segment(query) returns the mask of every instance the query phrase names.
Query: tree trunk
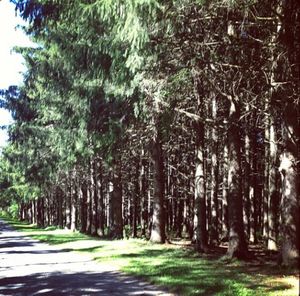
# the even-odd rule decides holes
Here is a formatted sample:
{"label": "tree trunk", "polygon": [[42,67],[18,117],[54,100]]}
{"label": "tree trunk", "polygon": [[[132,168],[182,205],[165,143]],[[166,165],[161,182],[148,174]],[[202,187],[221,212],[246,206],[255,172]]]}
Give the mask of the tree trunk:
{"label": "tree trunk", "polygon": [[243,214],[243,205],[241,177],[241,141],[240,137],[241,135],[239,118],[240,120],[240,111],[238,102],[233,102],[233,98],[230,103],[228,132],[227,136],[228,142],[228,183],[228,208],[229,230],[229,244],[227,252],[227,257],[230,258],[234,257],[241,258],[245,258],[247,253],[247,246],[244,233]]}
{"label": "tree trunk", "polygon": [[75,231],[77,227],[76,218],[76,205],[77,201],[76,190],[76,185],[75,172],[73,172],[71,173],[70,184],[70,193],[71,205],[71,209],[70,218],[71,216],[70,227],[71,231]]}
{"label": "tree trunk", "polygon": [[159,132],[157,129],[156,134],[152,140],[151,151],[150,150],[153,167],[153,185],[154,189],[153,200],[153,211],[151,232],[150,241],[157,243],[164,243],[166,238],[165,229],[165,219],[164,196],[164,185],[165,181],[164,174],[164,169],[163,156],[162,145]]}
{"label": "tree trunk", "polygon": [[44,227],[44,205],[43,198],[38,198],[37,201],[37,226],[40,227]]}
{"label": "tree trunk", "polygon": [[24,221],[25,217],[24,219],[24,208],[25,206],[23,200],[20,204],[19,209],[19,217],[20,221]]}
{"label": "tree trunk", "polygon": [[141,226],[142,236],[144,236],[146,235],[147,215],[148,217],[147,210],[146,191],[146,176],[145,178],[146,173],[145,170],[146,170],[145,166],[144,153],[144,149],[142,149],[141,154],[140,161],[140,165],[139,184],[140,199],[141,219]]}
{"label": "tree trunk", "polygon": [[45,206],[46,210],[45,221],[45,226],[47,226],[51,225],[51,193],[48,191],[45,196],[45,200],[46,204]]}
{"label": "tree trunk", "polygon": [[281,247],[281,261],[283,265],[290,265],[293,258],[300,255],[300,232],[299,213],[300,207],[299,194],[300,188],[299,175],[300,164],[299,160],[300,132],[299,120],[300,122],[299,107],[300,66],[300,2],[297,0],[288,0],[283,2],[283,25],[281,41],[287,50],[288,55],[288,60],[285,65],[288,70],[285,74],[284,81],[293,81],[292,89],[288,86],[286,86],[283,103],[283,149],[280,158],[280,165],[279,170],[281,174],[282,184],[281,193],[282,191],[281,210],[281,229],[280,234],[282,242]]}
{"label": "tree trunk", "polygon": [[63,226],[63,193],[59,186],[56,187],[57,206],[57,223],[60,229],[61,228],[62,230]]}
{"label": "tree trunk", "polygon": [[35,204],[35,200],[32,200],[31,203],[31,215],[32,219],[31,223],[34,224],[36,224],[36,215]]}
{"label": "tree trunk", "polygon": [[91,234],[93,235],[97,235],[97,231],[99,227],[98,200],[98,193],[96,184],[97,184],[95,165],[95,162],[92,158],[90,161],[90,173],[91,193]]}
{"label": "tree trunk", "polygon": [[86,207],[87,211],[86,222],[86,227],[85,231],[87,234],[91,234],[92,226],[92,193],[91,186],[90,182],[87,182],[87,189],[86,194],[87,192],[86,199]]}
{"label": "tree trunk", "polygon": [[279,193],[277,188],[278,184],[278,175],[277,164],[278,160],[277,153],[277,141],[275,125],[272,116],[270,117],[269,136],[269,161],[268,186],[267,199],[268,207],[267,205],[268,210],[267,221],[267,246],[268,250],[277,250],[278,228],[278,219],[279,197]]}
{"label": "tree trunk", "polygon": [[[244,179],[244,201],[243,205],[244,215],[244,223],[245,223],[248,240],[250,240],[251,234],[254,231],[251,231],[252,224],[251,219],[251,209],[250,188],[251,166],[250,147],[251,149],[250,141],[249,130],[250,129],[246,128],[245,133],[245,141],[244,139],[245,147],[245,152]],[[246,112],[249,112],[250,108],[248,103],[246,106]],[[246,120],[246,125],[249,126],[250,122]]]}
{"label": "tree trunk", "polygon": [[252,179],[253,193],[252,200],[253,214],[252,212],[253,220],[253,242],[256,243],[258,242],[258,238],[257,236],[259,232],[259,211],[260,207],[259,196],[259,191],[258,184],[259,180],[258,175],[258,158],[257,139],[257,135],[256,131],[254,131],[252,137],[253,156],[252,159]]}
{"label": "tree trunk", "polygon": [[[177,237],[181,238],[182,236],[183,231],[184,213],[184,203],[185,203],[184,199],[180,198],[182,199],[177,200],[177,204],[176,217],[177,217],[176,222],[176,237]],[[176,196],[175,198],[177,198]]]}
{"label": "tree trunk", "polygon": [[135,168],[134,183],[133,202],[132,222],[132,237],[135,238],[137,237],[137,233],[138,217],[138,212],[139,206],[138,208],[139,203],[140,189],[139,184],[140,166],[140,162],[138,158],[137,158],[135,162]]}
{"label": "tree trunk", "polygon": [[222,195],[222,220],[221,218],[222,224],[222,237],[226,239],[228,236],[228,228],[229,230],[228,223],[228,148],[227,143],[225,143],[223,153],[223,176]]}
{"label": "tree trunk", "polygon": [[81,208],[81,232],[85,233],[87,228],[87,187],[86,182],[84,179],[80,187]]}
{"label": "tree trunk", "polygon": [[97,171],[98,175],[96,175],[96,182],[97,190],[99,198],[99,205],[98,209],[99,221],[99,226],[97,232],[99,236],[104,236],[105,222],[105,214],[104,195],[103,186],[102,169],[101,160],[100,158],[97,162],[96,167],[96,173]]}
{"label": "tree trunk", "polygon": [[281,261],[283,265],[290,265],[292,259],[299,255],[299,209],[300,211],[299,202],[299,131],[300,129],[297,116],[297,110],[291,102],[288,102],[284,112],[283,136],[284,148],[280,156],[280,165],[279,170],[281,174],[282,182],[281,222],[282,220],[281,229],[281,236],[282,240],[281,251]]}
{"label": "tree trunk", "polygon": [[66,182],[68,183],[65,186],[65,191],[66,205],[65,210],[66,222],[66,226],[69,230],[71,226],[71,198],[69,186],[70,186],[69,182],[69,178],[67,178]]}
{"label": "tree trunk", "polygon": [[115,158],[113,162],[113,177],[111,197],[111,212],[109,232],[109,236],[114,239],[119,239],[123,238],[123,228],[122,205],[122,198],[121,169],[121,160]]}
{"label": "tree trunk", "polygon": [[209,234],[210,240],[211,245],[219,245],[219,213],[218,194],[218,190],[219,184],[218,180],[219,168],[219,162],[217,157],[218,149],[218,140],[216,124],[217,112],[217,105],[216,98],[213,94],[212,101],[212,117],[213,123],[212,132],[211,161],[211,219],[210,236]]}
{"label": "tree trunk", "polygon": [[198,252],[205,252],[207,249],[207,241],[206,214],[206,194],[205,181],[204,158],[204,123],[195,123],[196,137],[196,146],[195,177],[194,214],[194,235],[196,244],[196,248]]}
{"label": "tree trunk", "polygon": [[[269,122],[269,118],[270,114],[266,115],[265,123],[264,142],[264,178],[263,199],[263,234],[264,240],[265,238],[268,246],[269,224],[269,196],[270,166],[270,133]],[[269,103],[268,105],[268,99],[266,99],[265,113],[266,112],[268,112]]]}

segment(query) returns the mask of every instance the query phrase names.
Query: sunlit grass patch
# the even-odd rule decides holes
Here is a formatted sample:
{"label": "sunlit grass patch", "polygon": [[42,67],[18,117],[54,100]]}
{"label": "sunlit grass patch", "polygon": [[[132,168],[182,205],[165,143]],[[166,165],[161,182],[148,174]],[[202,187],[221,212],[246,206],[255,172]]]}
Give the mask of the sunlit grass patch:
{"label": "sunlit grass patch", "polygon": [[57,246],[63,249],[69,249],[89,256],[100,263],[121,269],[125,273],[139,277],[155,284],[159,284],[180,295],[203,295],[232,296],[299,296],[298,280],[291,272],[273,265],[249,264],[239,261],[228,262],[199,255],[191,249],[173,245],[163,245],[153,244],[146,240],[136,239],[115,240],[113,241],[101,239],[64,229],[49,228],[45,229],[39,229],[34,226],[14,221],[10,221],[14,227],[22,231],[26,231],[26,235]]}
{"label": "sunlit grass patch", "polygon": [[[34,224],[30,224],[26,222],[22,221],[19,221],[10,217],[7,215],[2,214],[1,216],[0,214],[0,218],[8,223],[15,229],[19,231],[26,232],[30,232],[39,231],[42,229],[40,229]],[[44,229],[43,230],[44,232]]]}
{"label": "sunlit grass patch", "polygon": [[276,296],[287,296],[300,295],[300,291],[299,290],[300,286],[299,277],[291,276],[280,276],[282,277],[277,277],[270,279],[266,280],[266,285],[268,286],[267,290],[269,294],[267,295]]}

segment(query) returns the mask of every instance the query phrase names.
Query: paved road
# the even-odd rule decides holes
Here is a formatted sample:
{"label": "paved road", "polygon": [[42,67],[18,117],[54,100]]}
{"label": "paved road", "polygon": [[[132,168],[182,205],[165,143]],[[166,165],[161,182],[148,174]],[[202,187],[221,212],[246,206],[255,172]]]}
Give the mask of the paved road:
{"label": "paved road", "polygon": [[11,295],[15,296],[20,295],[172,295],[151,285],[140,281],[133,277],[126,276],[109,266],[96,263],[87,257],[73,252],[67,249],[63,250],[31,239],[16,231],[0,220],[0,295]]}

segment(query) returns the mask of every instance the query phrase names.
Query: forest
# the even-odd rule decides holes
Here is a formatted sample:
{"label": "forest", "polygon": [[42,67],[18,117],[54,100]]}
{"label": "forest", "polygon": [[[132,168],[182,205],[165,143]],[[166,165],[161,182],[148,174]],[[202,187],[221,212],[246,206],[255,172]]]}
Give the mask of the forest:
{"label": "forest", "polygon": [[250,245],[260,243],[270,252],[278,252],[278,264],[290,266],[299,255],[300,244],[299,201],[300,63],[300,2],[295,0],[35,0],[12,0],[17,11],[28,24],[24,29],[36,46],[14,49],[25,58],[27,70],[22,84],[1,91],[0,105],[11,112],[14,122],[9,128],[9,142],[0,155],[0,208],[20,219],[45,227],[53,225],[96,236],[117,239],[129,237],[142,238],[161,244],[174,239],[189,239],[198,253],[207,253],[214,245],[227,244],[227,258],[246,259]]}

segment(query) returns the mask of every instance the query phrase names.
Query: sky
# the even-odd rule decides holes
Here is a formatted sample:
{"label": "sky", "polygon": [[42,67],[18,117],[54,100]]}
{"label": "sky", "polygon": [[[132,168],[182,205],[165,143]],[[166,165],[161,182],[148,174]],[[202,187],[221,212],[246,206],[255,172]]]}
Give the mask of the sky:
{"label": "sky", "polygon": [[[25,23],[15,13],[14,5],[7,0],[0,0],[0,89],[7,89],[11,85],[18,85],[22,83],[22,74],[26,69],[23,63],[23,58],[18,54],[12,52],[13,46],[29,46],[30,42],[28,38],[22,30],[15,27],[18,25],[22,25]],[[9,112],[0,108],[0,126],[7,125],[13,122]],[[0,129],[0,147],[4,146],[7,139],[7,135],[6,131]]]}

